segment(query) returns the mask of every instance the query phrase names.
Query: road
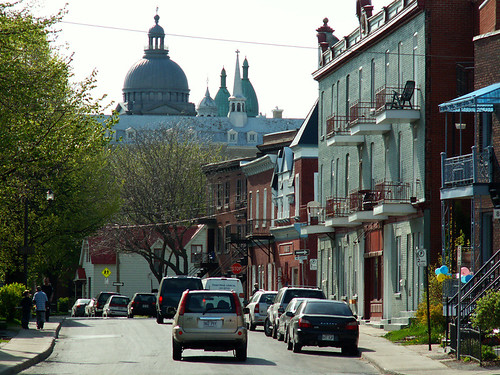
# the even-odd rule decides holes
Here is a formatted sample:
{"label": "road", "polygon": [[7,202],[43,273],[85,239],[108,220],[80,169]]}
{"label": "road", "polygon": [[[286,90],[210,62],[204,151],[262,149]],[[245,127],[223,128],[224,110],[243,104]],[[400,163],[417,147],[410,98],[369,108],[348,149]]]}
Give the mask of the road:
{"label": "road", "polygon": [[286,349],[286,344],[265,336],[262,330],[249,333],[248,358],[246,362],[238,362],[231,352],[206,352],[198,350],[187,350],[183,352],[183,361],[172,361],[171,338],[171,325],[168,319],[164,325],[158,325],[154,319],[142,318],[129,319],[125,318],[69,318],[64,322],[52,355],[43,362],[26,370],[21,374],[104,374],[108,375],[117,374],[223,374],[281,374],[380,374],[377,370],[359,357],[345,357],[340,354],[340,350],[333,348],[304,347],[302,353],[293,353]]}

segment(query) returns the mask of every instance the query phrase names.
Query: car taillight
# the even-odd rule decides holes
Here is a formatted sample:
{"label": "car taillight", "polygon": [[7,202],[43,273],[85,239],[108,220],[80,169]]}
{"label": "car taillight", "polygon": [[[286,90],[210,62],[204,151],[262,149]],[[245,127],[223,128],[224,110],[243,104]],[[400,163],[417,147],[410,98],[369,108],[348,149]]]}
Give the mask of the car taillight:
{"label": "car taillight", "polygon": [[300,328],[312,328],[312,324],[306,319],[302,318],[300,318],[298,322],[299,329]]}
{"label": "car taillight", "polygon": [[163,297],[160,295],[159,298],[159,303],[162,304]]}
{"label": "car taillight", "polygon": [[180,302],[178,312],[179,315],[184,315],[186,306],[186,301],[188,293],[187,292],[189,291],[185,291],[182,296]]}
{"label": "car taillight", "polygon": [[259,311],[259,304],[258,302],[255,306],[254,311],[254,313],[257,313],[258,315]]}
{"label": "car taillight", "polygon": [[358,323],[356,321],[352,321],[352,322],[347,323],[345,329],[348,330],[358,330]]}
{"label": "car taillight", "polygon": [[236,312],[237,316],[242,316],[242,311],[240,301],[238,297],[234,291],[233,294],[233,298],[236,308]]}

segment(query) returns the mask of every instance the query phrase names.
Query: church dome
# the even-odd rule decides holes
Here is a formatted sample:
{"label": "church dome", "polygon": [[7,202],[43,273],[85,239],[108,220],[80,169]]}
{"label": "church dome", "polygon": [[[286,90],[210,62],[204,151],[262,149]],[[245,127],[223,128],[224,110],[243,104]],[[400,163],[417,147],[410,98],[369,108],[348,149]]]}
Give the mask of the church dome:
{"label": "church dome", "polygon": [[168,57],[168,50],[164,45],[165,30],[158,24],[159,16],[155,15],[155,25],[148,31],[148,38],[149,42],[142,59],[136,62],[129,70],[125,77],[123,88],[123,95],[129,114],[195,115],[194,104],[189,102],[189,88],[186,76],[181,67]]}
{"label": "church dome", "polygon": [[205,97],[202,99],[198,105],[197,110],[197,115],[200,117],[212,117],[217,116],[217,105],[215,101],[211,98],[208,87],[205,94]]}
{"label": "church dome", "polygon": [[243,64],[243,77],[241,82],[243,94],[247,100],[246,101],[246,110],[248,117],[256,117],[259,113],[259,108],[257,96],[254,89],[252,84],[249,79],[248,75],[248,71],[249,65],[246,57]]}

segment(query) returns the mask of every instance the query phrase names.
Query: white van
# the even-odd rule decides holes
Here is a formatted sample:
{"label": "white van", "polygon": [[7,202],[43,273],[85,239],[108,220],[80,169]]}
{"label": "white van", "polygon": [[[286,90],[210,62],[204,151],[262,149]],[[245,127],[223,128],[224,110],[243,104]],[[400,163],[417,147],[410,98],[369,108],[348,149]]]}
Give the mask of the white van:
{"label": "white van", "polygon": [[211,290],[218,290],[235,291],[239,297],[242,307],[244,307],[244,293],[242,284],[240,279],[235,278],[217,277],[210,277],[208,278],[202,279],[202,284],[204,289]]}

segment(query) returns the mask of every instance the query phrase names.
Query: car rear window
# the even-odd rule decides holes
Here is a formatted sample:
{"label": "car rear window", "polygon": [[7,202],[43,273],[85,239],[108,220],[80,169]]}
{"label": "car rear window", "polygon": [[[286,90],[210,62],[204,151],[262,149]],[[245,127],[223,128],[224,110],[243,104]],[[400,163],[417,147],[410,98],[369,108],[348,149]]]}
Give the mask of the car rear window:
{"label": "car rear window", "polygon": [[135,301],[137,302],[146,303],[151,303],[156,301],[156,297],[153,295],[138,295],[135,297]]}
{"label": "car rear window", "polygon": [[110,303],[114,304],[115,305],[127,305],[129,301],[129,299],[128,298],[120,297],[115,297],[111,299]]}
{"label": "car rear window", "polygon": [[259,302],[261,303],[272,304],[274,301],[274,297],[275,299],[276,294],[272,294],[268,293],[262,295]]}
{"label": "car rear window", "polygon": [[308,314],[330,315],[347,316],[353,316],[352,312],[349,307],[345,304],[340,302],[330,302],[326,303],[318,302],[309,302],[304,308],[303,313]]}
{"label": "car rear window", "polygon": [[294,290],[288,290],[284,298],[284,304],[288,304],[293,298],[313,298],[324,299],[325,297],[322,291],[321,290],[307,289],[298,289]]}
{"label": "car rear window", "polygon": [[236,308],[233,296],[231,294],[223,293],[197,293],[193,294],[188,294],[186,301],[186,313],[207,313],[211,312],[218,313],[235,313]]}
{"label": "car rear window", "polygon": [[162,287],[162,295],[169,293],[181,293],[187,289],[192,290],[198,290],[203,289],[203,287],[200,279],[189,279],[180,278],[178,279],[168,279],[164,280]]}
{"label": "car rear window", "polygon": [[100,295],[98,299],[99,303],[99,304],[103,304],[108,300],[111,295],[114,295],[111,293],[103,293],[101,294]]}

